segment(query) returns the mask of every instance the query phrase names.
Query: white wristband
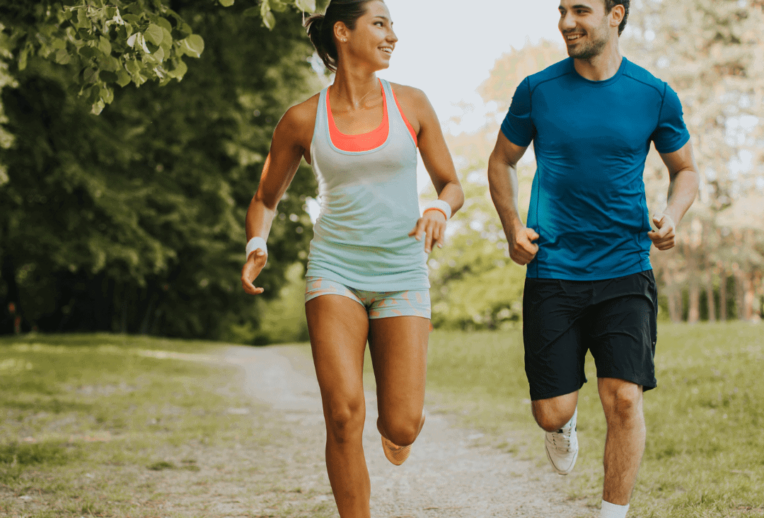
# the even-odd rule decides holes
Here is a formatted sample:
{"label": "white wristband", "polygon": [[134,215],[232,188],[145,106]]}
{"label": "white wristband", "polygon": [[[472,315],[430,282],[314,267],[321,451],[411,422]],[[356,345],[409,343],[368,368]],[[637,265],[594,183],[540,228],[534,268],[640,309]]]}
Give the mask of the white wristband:
{"label": "white wristband", "polygon": [[258,249],[262,249],[267,256],[268,252],[266,241],[260,237],[253,237],[248,243],[246,247],[246,260],[248,260],[250,256],[254,251]]}
{"label": "white wristband", "polygon": [[431,202],[425,207],[424,212],[425,212],[431,209],[439,210],[445,214],[448,221],[451,217],[452,213],[450,205],[446,202],[441,200],[436,200]]}

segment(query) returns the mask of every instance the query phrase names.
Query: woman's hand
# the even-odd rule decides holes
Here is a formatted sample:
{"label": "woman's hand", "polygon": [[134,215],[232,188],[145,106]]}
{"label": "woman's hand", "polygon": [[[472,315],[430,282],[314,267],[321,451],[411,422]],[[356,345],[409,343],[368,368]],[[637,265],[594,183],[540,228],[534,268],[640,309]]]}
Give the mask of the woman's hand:
{"label": "woman's hand", "polygon": [[409,233],[409,237],[415,237],[419,242],[421,239],[421,235],[425,233],[425,252],[430,253],[434,243],[441,249],[444,243],[445,233],[447,222],[446,217],[440,210],[427,210],[424,214],[418,221],[414,229]]}
{"label": "woman's hand", "polygon": [[241,279],[243,288],[245,292],[251,295],[257,295],[261,294],[265,291],[264,288],[258,288],[253,285],[253,281],[257,278],[267,262],[267,256],[263,250],[258,249],[250,255],[245,264],[242,271],[242,275]]}

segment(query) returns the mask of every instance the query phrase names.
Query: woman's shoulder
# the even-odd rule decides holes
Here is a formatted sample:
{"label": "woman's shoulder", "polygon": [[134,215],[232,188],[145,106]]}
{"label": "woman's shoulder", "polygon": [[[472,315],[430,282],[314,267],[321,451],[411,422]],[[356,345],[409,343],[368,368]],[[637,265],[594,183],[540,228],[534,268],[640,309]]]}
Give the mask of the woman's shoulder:
{"label": "woman's shoulder", "polygon": [[292,128],[296,128],[305,127],[311,129],[315,123],[316,113],[317,112],[320,94],[316,94],[305,101],[294,105],[288,109],[282,119],[281,123]]}
{"label": "woman's shoulder", "polygon": [[397,98],[401,101],[405,100],[415,102],[420,102],[428,99],[426,94],[420,89],[410,86],[393,83],[390,84]]}

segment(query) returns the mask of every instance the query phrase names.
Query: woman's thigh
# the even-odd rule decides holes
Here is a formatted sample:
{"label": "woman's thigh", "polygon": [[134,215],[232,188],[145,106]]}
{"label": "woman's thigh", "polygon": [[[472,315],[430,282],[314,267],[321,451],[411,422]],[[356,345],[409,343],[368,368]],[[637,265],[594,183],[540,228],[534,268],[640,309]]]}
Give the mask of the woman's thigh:
{"label": "woman's thigh", "polygon": [[406,316],[389,318],[370,320],[369,344],[376,381],[379,413],[384,423],[401,419],[408,420],[417,420],[421,418],[424,401],[428,343],[430,320],[419,317]]}
{"label": "woman's thigh", "polygon": [[306,313],[315,368],[327,417],[333,414],[362,409],[355,408],[360,404],[363,409],[363,371],[364,353],[369,330],[369,323],[366,309],[360,304],[352,299],[338,295],[325,295],[306,302]]}

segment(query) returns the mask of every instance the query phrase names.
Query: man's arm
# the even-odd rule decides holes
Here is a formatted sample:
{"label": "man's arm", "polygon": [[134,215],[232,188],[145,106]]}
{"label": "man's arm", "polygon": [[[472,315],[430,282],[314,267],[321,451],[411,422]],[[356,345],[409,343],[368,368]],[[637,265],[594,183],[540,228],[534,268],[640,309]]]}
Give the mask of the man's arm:
{"label": "man's arm", "polygon": [[663,214],[652,215],[653,221],[659,230],[650,232],[648,235],[658,249],[664,251],[675,247],[676,227],[694,202],[697,196],[699,185],[699,176],[694,158],[692,144],[688,141],[684,147],[672,153],[661,154],[661,157],[669,172],[670,181],[667,206]]}
{"label": "man's arm", "polygon": [[534,259],[538,251],[538,245],[532,243],[540,237],[533,229],[526,228],[520,217],[518,207],[518,191],[517,164],[527,149],[511,142],[501,131],[496,144],[489,160],[488,177],[491,196],[502,223],[508,243],[510,255],[514,262],[520,265],[526,265]]}

